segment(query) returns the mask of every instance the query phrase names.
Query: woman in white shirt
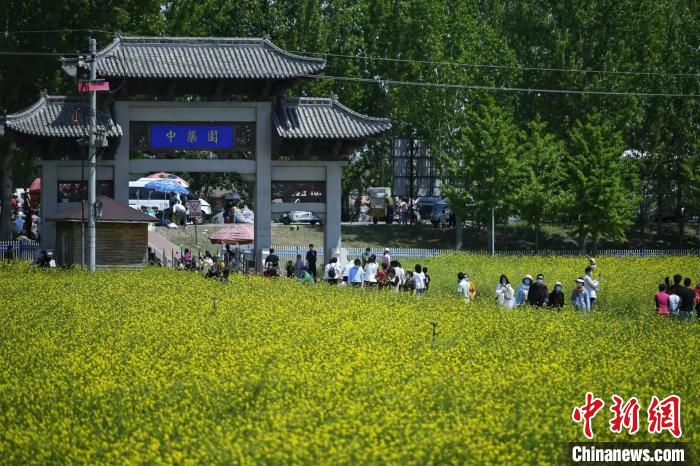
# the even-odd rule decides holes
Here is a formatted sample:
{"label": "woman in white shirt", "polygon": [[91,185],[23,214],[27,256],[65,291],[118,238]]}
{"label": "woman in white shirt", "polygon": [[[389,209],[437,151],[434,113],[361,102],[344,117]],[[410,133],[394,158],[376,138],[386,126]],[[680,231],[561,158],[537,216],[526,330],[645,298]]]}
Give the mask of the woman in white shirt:
{"label": "woman in white shirt", "polygon": [[419,264],[415,264],[415,271],[413,275],[415,280],[415,287],[416,295],[422,295],[425,290],[425,276],[422,270],[422,266]]}
{"label": "woman in white shirt", "polygon": [[368,286],[373,287],[377,286],[377,281],[376,274],[377,276],[378,267],[376,263],[376,255],[371,255],[365,265],[365,282],[367,282]]}
{"label": "woman in white shirt", "polygon": [[584,286],[587,291],[589,295],[590,301],[590,306],[592,310],[595,301],[597,297],[597,293],[599,289],[599,281],[602,275],[599,275],[597,279],[593,280],[592,275],[593,267],[589,265],[590,266],[586,267],[583,279],[584,279]]}
{"label": "woman in white shirt", "polygon": [[513,309],[515,305],[515,292],[507,277],[505,275],[501,275],[499,282],[496,288],[496,298],[499,304],[500,305],[508,309]]}
{"label": "woman in white shirt", "polygon": [[402,290],[406,280],[406,276],[405,271],[402,267],[400,262],[396,261],[395,260],[394,265],[395,274],[397,279],[397,284],[395,290],[397,292]]}

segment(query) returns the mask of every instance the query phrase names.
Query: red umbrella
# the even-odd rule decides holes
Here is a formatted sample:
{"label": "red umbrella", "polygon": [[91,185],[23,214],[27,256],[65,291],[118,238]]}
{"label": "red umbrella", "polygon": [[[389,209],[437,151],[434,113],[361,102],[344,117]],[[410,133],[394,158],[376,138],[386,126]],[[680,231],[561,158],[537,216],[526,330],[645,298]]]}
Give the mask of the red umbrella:
{"label": "red umbrella", "polygon": [[41,193],[41,179],[36,177],[33,181],[27,191],[29,195],[30,200],[30,204],[33,209],[37,209],[39,205],[40,201]]}
{"label": "red umbrella", "polygon": [[254,232],[253,225],[247,224],[235,224],[223,228],[212,235],[209,239],[214,244],[231,244],[229,245],[238,244],[252,244],[254,241]]}
{"label": "red umbrella", "polygon": [[39,178],[35,178],[28,189],[30,195],[36,194],[40,194],[41,190],[41,179]]}

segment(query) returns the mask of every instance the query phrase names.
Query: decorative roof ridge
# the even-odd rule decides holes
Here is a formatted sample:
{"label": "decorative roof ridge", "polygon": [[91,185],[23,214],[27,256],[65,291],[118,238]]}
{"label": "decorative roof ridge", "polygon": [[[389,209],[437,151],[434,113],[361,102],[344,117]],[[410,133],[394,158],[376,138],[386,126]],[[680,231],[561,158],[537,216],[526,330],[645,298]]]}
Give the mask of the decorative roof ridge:
{"label": "decorative roof ridge", "polygon": [[338,107],[339,109],[356,117],[373,121],[390,123],[390,118],[375,117],[363,114],[353,110],[333,98],[323,97],[290,97],[285,99],[284,102],[292,102],[296,101],[305,105],[332,106]]}
{"label": "decorative roof ridge", "polygon": [[80,103],[81,101],[80,97],[60,95],[50,95],[42,93],[37,101],[22,110],[6,115],[6,119],[11,122],[32,116],[32,115],[40,110],[45,106],[53,102],[61,102],[70,101]]}
{"label": "decorative roof ridge", "polygon": [[274,51],[291,58],[321,64],[325,67],[326,61],[321,58],[303,56],[285,50],[275,44],[270,40],[265,38],[251,37],[214,37],[208,36],[204,37],[192,36],[183,37],[177,36],[130,36],[118,35],[112,42],[103,49],[97,53],[98,57],[106,56],[113,52],[115,48],[126,43],[160,44],[178,44],[194,46],[211,46],[225,44],[240,45],[251,44],[260,44]]}

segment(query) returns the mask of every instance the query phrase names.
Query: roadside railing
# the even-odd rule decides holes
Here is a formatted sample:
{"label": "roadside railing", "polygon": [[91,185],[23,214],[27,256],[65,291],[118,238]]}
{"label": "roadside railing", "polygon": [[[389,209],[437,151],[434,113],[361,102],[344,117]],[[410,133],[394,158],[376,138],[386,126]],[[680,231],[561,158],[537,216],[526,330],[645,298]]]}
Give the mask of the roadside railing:
{"label": "roadside railing", "polygon": [[39,242],[29,240],[24,241],[0,241],[0,260],[7,260],[12,259],[19,260],[34,261],[41,249]]}

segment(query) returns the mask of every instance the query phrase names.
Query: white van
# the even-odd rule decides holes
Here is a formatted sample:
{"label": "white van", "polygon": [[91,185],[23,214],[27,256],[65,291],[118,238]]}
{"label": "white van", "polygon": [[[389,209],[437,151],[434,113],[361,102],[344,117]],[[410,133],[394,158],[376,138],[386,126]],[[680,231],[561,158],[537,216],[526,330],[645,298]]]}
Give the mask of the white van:
{"label": "white van", "polygon": [[[145,188],[145,185],[155,180],[150,178],[142,178],[138,180],[129,182],[129,206],[135,209],[145,211],[149,211],[154,214],[170,208],[170,194],[166,193],[158,192]],[[203,199],[199,199],[201,204],[202,222],[213,214],[210,204]],[[175,195],[180,199],[179,195]]]}

